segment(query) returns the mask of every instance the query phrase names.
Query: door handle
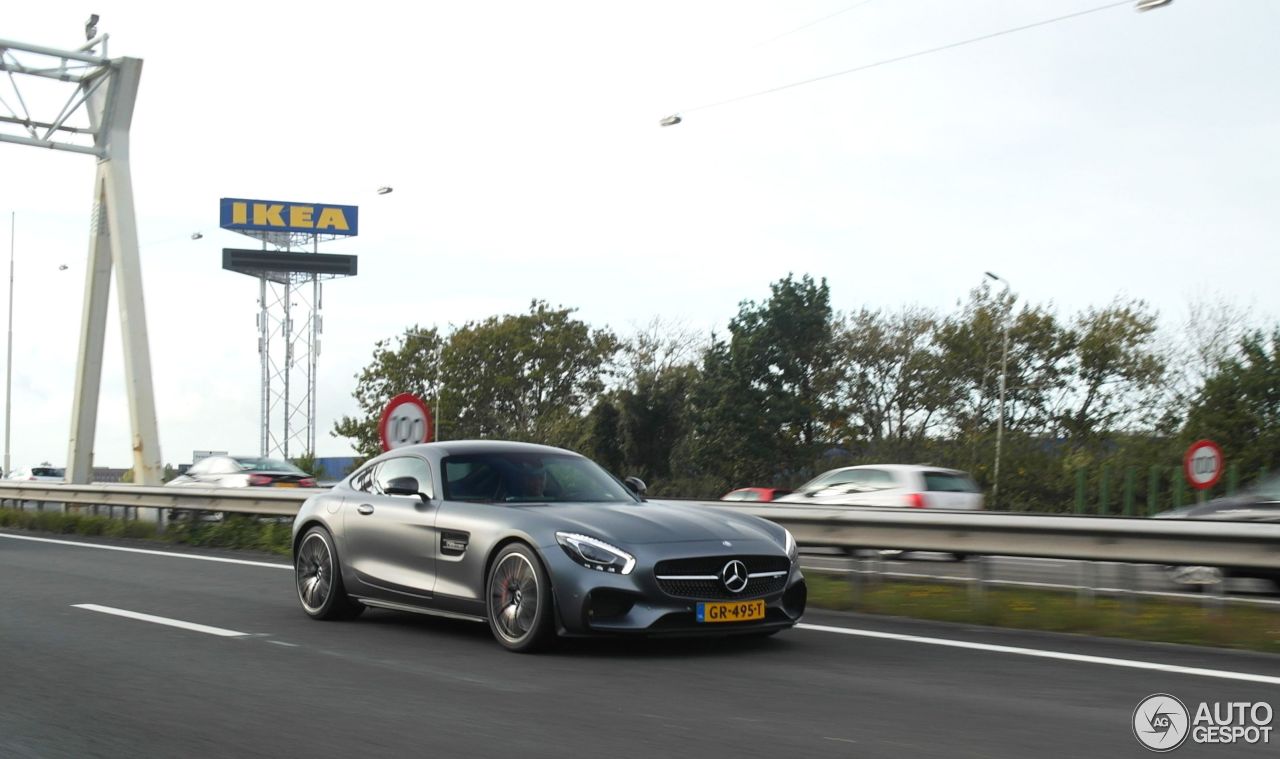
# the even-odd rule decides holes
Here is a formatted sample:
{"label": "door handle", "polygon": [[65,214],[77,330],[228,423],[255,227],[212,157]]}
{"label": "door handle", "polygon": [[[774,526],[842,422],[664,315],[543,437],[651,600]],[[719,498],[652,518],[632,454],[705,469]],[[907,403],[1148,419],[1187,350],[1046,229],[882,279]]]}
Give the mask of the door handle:
{"label": "door handle", "polygon": [[357,512],[363,515],[368,515],[373,513],[374,509],[372,505],[366,504],[362,504],[357,507]]}

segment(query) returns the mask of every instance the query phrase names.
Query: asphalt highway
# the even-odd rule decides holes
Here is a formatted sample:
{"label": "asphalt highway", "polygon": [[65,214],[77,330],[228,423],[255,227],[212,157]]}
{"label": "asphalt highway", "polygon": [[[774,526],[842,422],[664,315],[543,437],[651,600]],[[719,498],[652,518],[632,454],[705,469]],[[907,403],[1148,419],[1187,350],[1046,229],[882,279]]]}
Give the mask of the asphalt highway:
{"label": "asphalt highway", "polygon": [[[54,542],[25,533],[0,533],[0,757],[405,757],[409,756],[630,757],[1148,757],[1130,727],[1138,701],[1153,693],[1171,693],[1186,702],[1267,701],[1280,709],[1280,657],[1185,647],[913,622],[849,614],[811,612],[801,627],[764,640],[574,640],[545,655],[519,656],[501,650],[483,625],[371,609],[354,622],[317,623],[302,615],[294,595],[291,570],[277,557],[160,548],[119,543]],[[1274,755],[1278,746],[1194,745],[1188,741],[1175,755],[1221,757]]]}

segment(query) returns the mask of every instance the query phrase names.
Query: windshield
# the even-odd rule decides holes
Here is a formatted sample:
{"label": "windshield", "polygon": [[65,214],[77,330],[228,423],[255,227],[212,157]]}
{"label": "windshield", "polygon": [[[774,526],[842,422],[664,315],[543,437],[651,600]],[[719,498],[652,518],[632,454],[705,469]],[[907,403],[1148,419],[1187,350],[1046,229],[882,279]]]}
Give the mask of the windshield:
{"label": "windshield", "polygon": [[1276,475],[1261,481],[1254,486],[1253,490],[1257,495],[1266,500],[1275,500],[1280,501],[1280,475]]}
{"label": "windshield", "polygon": [[857,481],[862,473],[856,470],[838,470],[825,473],[796,488],[798,492],[805,493],[817,491],[839,485],[852,483]]}
{"label": "windshield", "polygon": [[282,460],[257,457],[237,457],[235,460],[242,471],[263,472],[280,472],[304,475],[307,474],[292,464]]}
{"label": "windshield", "polygon": [[553,502],[636,502],[636,497],[616,480],[588,459],[561,454],[488,453],[446,457],[442,462],[444,478],[444,497],[448,500],[498,502],[548,503]]}
{"label": "windshield", "polygon": [[37,467],[32,470],[32,476],[43,477],[56,477],[61,478],[65,476],[65,471],[63,468],[45,467]]}

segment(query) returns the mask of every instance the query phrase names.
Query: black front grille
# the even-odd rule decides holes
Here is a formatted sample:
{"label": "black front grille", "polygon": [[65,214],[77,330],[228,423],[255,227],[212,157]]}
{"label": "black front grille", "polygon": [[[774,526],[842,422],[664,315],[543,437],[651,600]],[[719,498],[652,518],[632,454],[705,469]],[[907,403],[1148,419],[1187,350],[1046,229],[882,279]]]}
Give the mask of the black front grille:
{"label": "black front grille", "polygon": [[786,574],[770,577],[749,579],[747,586],[740,593],[733,593],[727,590],[719,579],[713,580],[658,580],[659,587],[669,595],[680,598],[703,600],[711,600],[749,598],[756,598],[775,593],[783,589],[787,579]]}
{"label": "black front grille", "polygon": [[657,563],[654,570],[657,575],[719,575],[726,564],[733,559],[741,560],[746,566],[749,573],[787,571],[790,567],[790,561],[786,556],[778,555],[724,555],[717,556],[664,560]]}
{"label": "black front grille", "polygon": [[[790,560],[784,556],[756,556],[724,556],[704,557],[659,561],[655,567],[658,584],[662,591],[674,597],[698,600],[709,600],[754,598],[780,592],[785,586],[790,568]],[[780,572],[785,573],[768,577],[751,577],[744,589],[737,593],[729,592],[720,578],[725,565],[736,558],[745,565],[749,574]],[[685,579],[691,576],[714,577],[714,579]]]}

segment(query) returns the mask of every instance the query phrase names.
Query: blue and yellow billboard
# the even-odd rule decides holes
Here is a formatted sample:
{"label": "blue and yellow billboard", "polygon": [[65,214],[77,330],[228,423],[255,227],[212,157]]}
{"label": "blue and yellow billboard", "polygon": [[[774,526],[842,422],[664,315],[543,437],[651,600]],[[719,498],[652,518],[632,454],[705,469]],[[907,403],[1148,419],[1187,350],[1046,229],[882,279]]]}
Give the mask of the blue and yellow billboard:
{"label": "blue and yellow billboard", "polygon": [[355,236],[358,232],[358,207],[315,203],[304,203],[232,198],[221,198],[220,203],[220,227],[234,231],[260,231]]}

